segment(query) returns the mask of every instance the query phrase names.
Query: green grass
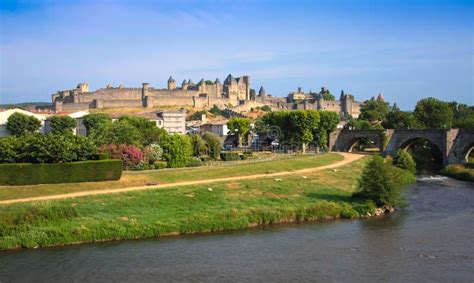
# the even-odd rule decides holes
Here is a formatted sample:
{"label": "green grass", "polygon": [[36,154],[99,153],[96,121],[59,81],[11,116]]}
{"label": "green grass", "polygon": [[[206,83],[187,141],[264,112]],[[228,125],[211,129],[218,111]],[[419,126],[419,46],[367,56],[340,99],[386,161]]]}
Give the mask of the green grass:
{"label": "green grass", "polygon": [[297,174],[278,178],[267,178],[214,184],[207,186],[190,186],[116,194],[93,196],[44,202],[24,203],[0,206],[0,249],[8,249],[22,247],[27,248],[120,239],[131,239],[190,233],[219,231],[245,228],[257,225],[289,221],[302,221],[331,218],[354,218],[367,213],[371,208],[354,201],[351,196],[365,160],[360,160],[337,169],[327,170],[305,175]]}
{"label": "green grass", "polygon": [[41,196],[70,193],[74,192],[96,190],[103,190],[145,185],[149,182],[172,183],[182,181],[200,180],[227,177],[243,176],[271,172],[278,172],[296,170],[327,165],[342,160],[343,156],[336,154],[331,153],[315,156],[302,156],[279,160],[265,161],[240,164],[225,165],[208,167],[187,168],[131,172],[124,172],[120,181],[75,183],[69,184],[52,184],[21,186],[0,186],[0,200],[16,199],[21,198]]}

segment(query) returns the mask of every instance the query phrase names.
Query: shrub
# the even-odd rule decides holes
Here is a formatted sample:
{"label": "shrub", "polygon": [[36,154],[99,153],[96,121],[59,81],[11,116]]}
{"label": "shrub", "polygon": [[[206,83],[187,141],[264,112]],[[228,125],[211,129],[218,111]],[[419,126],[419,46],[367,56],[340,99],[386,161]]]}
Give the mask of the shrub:
{"label": "shrub", "polygon": [[207,150],[209,157],[215,160],[218,160],[220,156],[220,153],[222,149],[221,143],[221,139],[216,135],[210,132],[207,132],[203,134],[203,138],[206,143]]}
{"label": "shrub", "polygon": [[358,186],[360,191],[354,194],[354,197],[372,201],[379,206],[387,205],[392,207],[397,206],[404,205],[404,199],[402,195],[402,191],[405,185],[415,181],[414,175],[409,172],[391,165],[379,156],[373,156],[363,170],[361,178],[359,179]]}
{"label": "shrub", "polygon": [[113,123],[111,118],[108,114],[102,113],[93,113],[87,115],[83,117],[83,123],[87,130],[88,134],[89,134],[94,130],[100,128],[100,127],[105,124],[109,124]]}
{"label": "shrub", "polygon": [[0,185],[23,185],[42,184],[65,183],[116,180],[120,179],[122,172],[122,161],[118,160],[97,160],[93,161],[85,161],[57,164],[25,164],[0,164]]}
{"label": "shrub", "polygon": [[221,159],[225,161],[232,161],[239,160],[241,159],[239,153],[235,152],[231,152],[227,151],[221,153]]}
{"label": "shrub", "polygon": [[202,162],[200,158],[196,157],[191,157],[187,165],[185,166],[190,167],[198,167],[202,165]]}
{"label": "shrub", "polygon": [[14,113],[8,117],[6,126],[8,131],[13,135],[18,136],[34,133],[40,129],[41,125],[41,121],[34,117],[16,112],[18,113]]}
{"label": "shrub", "polygon": [[167,167],[167,163],[164,161],[155,161],[153,165],[154,165],[154,169],[163,169]]}
{"label": "shrub", "polygon": [[190,140],[193,151],[193,156],[198,157],[202,155],[205,155],[207,150],[206,143],[200,135],[194,134],[195,135],[190,135]]}
{"label": "shrub", "polygon": [[393,165],[400,168],[407,170],[415,175],[416,171],[416,164],[412,156],[408,150],[404,149],[398,149],[393,158]]}
{"label": "shrub", "polygon": [[260,109],[265,112],[267,112],[271,111],[271,107],[267,105],[265,105],[260,108]]}
{"label": "shrub", "polygon": [[250,151],[248,151],[244,152],[241,156],[241,159],[244,160],[246,160],[252,157],[253,155],[254,154]]}
{"label": "shrub", "polygon": [[49,121],[50,121],[51,133],[56,134],[72,134],[72,130],[77,126],[76,120],[74,118],[67,116],[55,116],[51,117]]}
{"label": "shrub", "polygon": [[99,149],[99,153],[108,153],[112,159],[120,159],[123,161],[123,165],[125,170],[140,170],[144,168],[144,164],[143,162],[144,156],[142,151],[138,148],[132,145],[120,144],[121,145],[113,144],[109,144],[107,145],[102,145]]}
{"label": "shrub", "polygon": [[467,181],[474,182],[474,169],[472,169],[468,167],[466,167],[461,164],[453,164],[445,167],[441,172],[444,175],[446,175],[456,179]]}
{"label": "shrub", "polygon": [[0,163],[59,163],[90,160],[95,158],[96,148],[92,141],[86,137],[70,135],[56,135],[50,134],[44,135],[36,133],[37,134],[30,134],[17,137],[9,137],[0,140]]}
{"label": "shrub", "polygon": [[213,107],[208,111],[211,113],[215,115],[222,115],[222,110],[220,109],[219,108],[217,105],[213,105]]}
{"label": "shrub", "polygon": [[161,159],[163,155],[163,150],[159,145],[155,144],[148,145],[150,146],[145,147],[143,153],[144,153],[144,157],[145,163],[152,164],[156,161],[161,160]]}
{"label": "shrub", "polygon": [[169,167],[172,168],[183,167],[187,165],[190,158],[192,154],[192,149],[189,137],[176,134],[168,136],[163,145],[164,154],[163,155],[164,159],[166,160]]}

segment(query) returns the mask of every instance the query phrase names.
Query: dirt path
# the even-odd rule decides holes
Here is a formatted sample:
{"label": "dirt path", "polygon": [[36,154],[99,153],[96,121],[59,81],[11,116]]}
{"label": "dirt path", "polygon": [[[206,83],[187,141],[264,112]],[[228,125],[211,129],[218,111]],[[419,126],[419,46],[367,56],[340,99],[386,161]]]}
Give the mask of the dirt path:
{"label": "dirt path", "polygon": [[336,152],[344,157],[344,160],[327,165],[317,167],[291,171],[286,171],[267,174],[257,174],[244,176],[228,177],[211,179],[192,181],[187,181],[163,184],[152,186],[140,186],[103,190],[94,190],[64,194],[33,197],[0,201],[0,204],[9,204],[25,202],[37,201],[54,200],[94,195],[118,193],[137,191],[181,186],[206,184],[239,180],[244,180],[271,177],[290,175],[293,174],[310,173],[328,169],[336,168],[360,159],[365,156],[364,155],[348,153]]}

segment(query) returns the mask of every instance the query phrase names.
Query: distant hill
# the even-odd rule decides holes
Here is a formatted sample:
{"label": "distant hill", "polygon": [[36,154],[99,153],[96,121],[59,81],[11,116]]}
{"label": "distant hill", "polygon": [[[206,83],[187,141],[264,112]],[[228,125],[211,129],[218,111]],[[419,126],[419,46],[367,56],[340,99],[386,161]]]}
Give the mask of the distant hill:
{"label": "distant hill", "polygon": [[51,103],[45,102],[26,102],[22,103],[6,104],[0,104],[0,108],[5,109],[17,108],[26,109],[28,108],[29,109],[41,107],[51,107],[52,105]]}

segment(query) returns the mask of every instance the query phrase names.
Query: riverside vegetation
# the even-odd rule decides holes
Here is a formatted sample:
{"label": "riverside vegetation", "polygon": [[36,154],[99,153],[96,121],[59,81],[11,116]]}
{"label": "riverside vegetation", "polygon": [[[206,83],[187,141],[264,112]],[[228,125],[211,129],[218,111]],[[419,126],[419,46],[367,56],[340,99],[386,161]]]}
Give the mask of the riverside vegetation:
{"label": "riverside vegetation", "polygon": [[265,224],[294,221],[305,221],[335,218],[351,218],[364,217],[372,214],[375,208],[374,201],[351,196],[359,187],[358,178],[368,160],[365,158],[336,169],[320,171],[305,175],[297,174],[285,176],[280,179],[268,178],[202,185],[189,186],[116,194],[92,196],[44,202],[22,203],[0,206],[0,248],[9,249],[22,247],[29,248],[111,240],[140,238],[239,229]]}

